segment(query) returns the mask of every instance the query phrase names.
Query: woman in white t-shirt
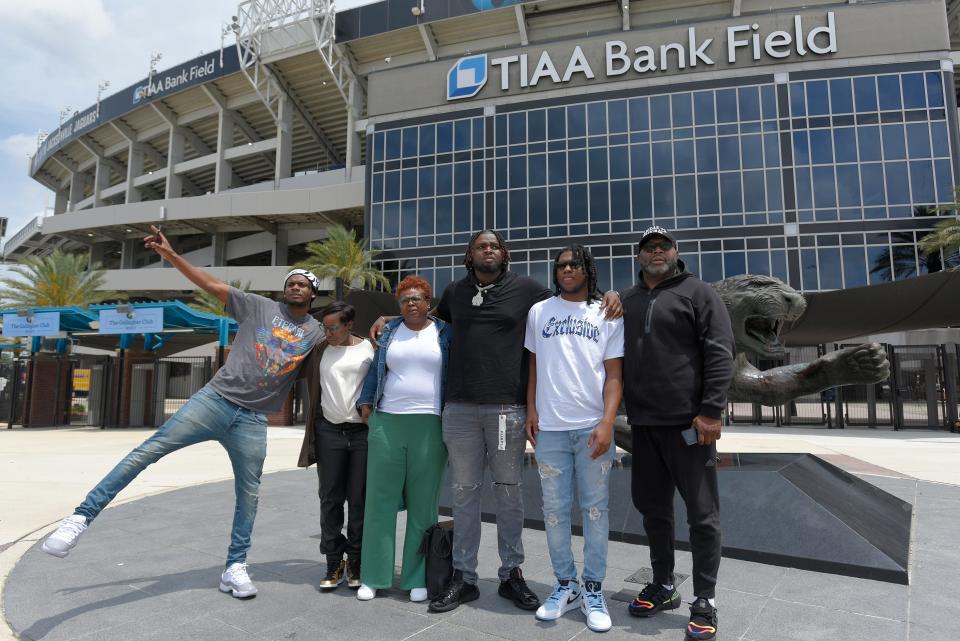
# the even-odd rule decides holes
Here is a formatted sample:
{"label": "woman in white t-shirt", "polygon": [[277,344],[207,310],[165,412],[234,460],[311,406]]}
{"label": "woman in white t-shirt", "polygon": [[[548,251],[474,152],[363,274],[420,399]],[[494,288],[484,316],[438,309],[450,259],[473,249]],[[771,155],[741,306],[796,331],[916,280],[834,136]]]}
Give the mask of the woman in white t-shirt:
{"label": "woman in white t-shirt", "polygon": [[442,438],[440,419],[450,337],[450,325],[428,314],[432,292],[429,283],[416,276],[407,276],[396,289],[402,316],[389,322],[381,335],[380,348],[368,372],[358,404],[369,427],[367,481],[362,552],[361,586],[356,597],[361,600],[374,599],[377,588],[391,588],[394,576],[396,515],[401,505],[405,505],[407,513],[400,582],[400,589],[409,590],[411,601],[425,601],[427,597],[424,555],[419,550],[424,532],[438,521],[438,503],[447,454]]}
{"label": "woman in white t-shirt", "polygon": [[[345,302],[337,301],[324,308],[318,316],[326,339],[317,345],[303,366],[309,392],[304,439],[298,465],[305,467],[317,462],[321,508],[321,532],[320,551],[326,558],[327,572],[318,585],[323,590],[334,589],[345,580],[351,589],[360,588],[361,548],[366,480],[367,452],[367,427],[356,407],[362,385],[375,354],[371,342],[352,333],[355,309]],[[346,532],[344,537],[345,503],[349,505]]]}

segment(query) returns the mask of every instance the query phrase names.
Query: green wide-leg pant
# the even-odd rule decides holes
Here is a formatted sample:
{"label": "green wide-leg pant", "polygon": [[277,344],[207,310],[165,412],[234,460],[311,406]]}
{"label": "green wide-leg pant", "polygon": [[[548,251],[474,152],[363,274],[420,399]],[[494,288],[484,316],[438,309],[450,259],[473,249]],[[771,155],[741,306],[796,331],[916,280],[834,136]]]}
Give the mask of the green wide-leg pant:
{"label": "green wide-leg pant", "polygon": [[395,561],[397,512],[404,504],[407,512],[406,529],[403,548],[400,588],[405,590],[426,587],[424,557],[419,551],[425,530],[438,521],[438,503],[447,454],[442,438],[440,417],[432,414],[393,414],[376,411],[369,416],[367,480],[362,548],[361,581],[371,588],[392,588]]}

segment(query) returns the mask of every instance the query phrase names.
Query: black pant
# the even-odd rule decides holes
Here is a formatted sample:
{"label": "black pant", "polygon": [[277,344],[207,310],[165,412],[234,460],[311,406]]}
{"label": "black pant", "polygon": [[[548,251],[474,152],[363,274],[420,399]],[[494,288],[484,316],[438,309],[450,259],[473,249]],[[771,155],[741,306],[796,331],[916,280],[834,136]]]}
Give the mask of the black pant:
{"label": "black pant", "polygon": [[673,584],[674,556],[674,490],[678,490],[686,506],[693,565],[693,584],[695,597],[714,598],[721,553],[721,538],[715,445],[686,445],[679,428],[632,426],[633,459],[632,474],[632,496],[635,507],[643,516],[643,524],[648,538],[654,581],[661,584]]}
{"label": "black pant", "polygon": [[[320,552],[326,556],[342,558],[344,553],[353,558],[360,558],[363,527],[367,458],[367,426],[361,423],[334,424],[324,420],[315,422],[315,449],[321,506],[321,535]],[[342,532],[344,521],[344,501],[349,503],[349,513],[346,538]]]}

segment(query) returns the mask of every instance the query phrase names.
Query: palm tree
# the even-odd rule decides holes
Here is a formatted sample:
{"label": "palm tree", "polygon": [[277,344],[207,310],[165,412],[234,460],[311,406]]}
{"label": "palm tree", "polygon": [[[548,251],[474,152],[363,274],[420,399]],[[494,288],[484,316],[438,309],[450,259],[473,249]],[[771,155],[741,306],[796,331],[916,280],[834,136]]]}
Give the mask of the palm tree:
{"label": "palm tree", "polygon": [[84,307],[109,300],[126,299],[125,294],[100,289],[103,285],[105,271],[96,263],[88,270],[88,254],[67,254],[58,249],[45,257],[29,256],[19,260],[20,264],[9,269],[15,276],[0,277],[0,307],[15,308],[45,306],[77,306]]}
{"label": "palm tree", "polygon": [[960,217],[948,220],[944,220],[938,223],[932,231],[919,240],[918,244],[923,253],[930,258],[943,256],[944,266],[957,266],[960,262],[957,255],[960,250]]}
{"label": "palm tree", "polygon": [[[196,290],[194,297],[194,302],[188,305],[197,311],[221,316],[225,315],[225,305],[217,298],[204,290]],[[238,279],[229,281],[229,285],[234,288],[239,289],[245,292],[249,291],[251,287],[251,283],[249,280],[245,285],[241,285],[241,280]]]}
{"label": "palm tree", "polygon": [[320,242],[311,242],[307,246],[308,257],[295,266],[310,270],[320,278],[334,278],[336,285],[336,300],[342,300],[344,296],[344,288],[353,289],[355,284],[359,284],[359,288],[382,286],[389,289],[389,282],[385,275],[371,263],[380,251],[366,249],[366,241],[356,239],[355,230],[350,230],[336,223],[327,229],[327,238]]}

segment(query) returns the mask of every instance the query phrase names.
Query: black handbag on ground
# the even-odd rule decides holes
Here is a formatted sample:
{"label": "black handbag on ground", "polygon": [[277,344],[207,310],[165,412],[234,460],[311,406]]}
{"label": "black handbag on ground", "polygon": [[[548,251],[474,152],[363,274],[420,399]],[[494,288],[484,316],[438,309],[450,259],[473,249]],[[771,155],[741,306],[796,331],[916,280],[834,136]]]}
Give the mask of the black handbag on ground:
{"label": "black handbag on ground", "polygon": [[431,526],[425,532],[420,549],[425,558],[426,586],[429,600],[432,600],[439,596],[447,587],[452,573],[453,523],[452,519]]}

